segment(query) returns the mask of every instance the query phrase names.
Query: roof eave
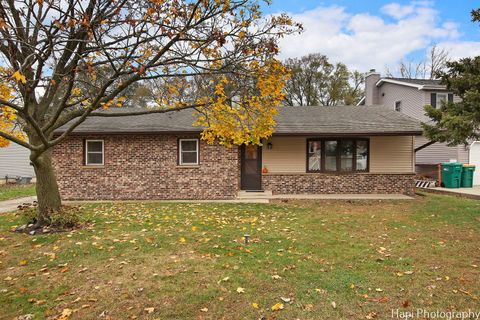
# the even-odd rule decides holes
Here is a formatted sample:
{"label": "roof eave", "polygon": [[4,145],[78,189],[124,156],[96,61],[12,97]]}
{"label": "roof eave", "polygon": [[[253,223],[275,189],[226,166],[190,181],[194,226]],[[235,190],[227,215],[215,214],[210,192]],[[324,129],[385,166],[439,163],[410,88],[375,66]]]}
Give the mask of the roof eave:
{"label": "roof eave", "polygon": [[392,79],[388,79],[382,78],[376,84],[377,87],[379,87],[384,83],[389,83],[401,85],[411,87],[416,88],[419,90],[423,89],[422,88],[422,85],[419,85],[411,83],[401,81]]}
{"label": "roof eave", "polygon": [[447,90],[445,85],[421,85],[402,81],[398,80],[381,78],[376,84],[377,87],[379,87],[384,83],[389,83],[401,85],[418,89],[419,91],[424,90]]}
{"label": "roof eave", "polygon": [[[324,132],[274,132],[273,135],[278,136],[311,136],[334,137],[380,136],[418,136],[422,135],[422,130],[416,131],[399,131],[377,132],[350,132],[346,133]],[[194,134],[197,135],[201,133],[201,131],[127,131],[120,131],[82,131],[69,133],[73,136],[112,135],[134,135],[138,134],[147,135],[190,135]],[[64,132],[55,132],[55,135],[59,135]]]}
{"label": "roof eave", "polygon": [[363,136],[361,137],[372,136],[420,136],[424,133],[420,130],[417,131],[400,131],[378,132],[366,132],[332,133],[306,132],[274,132],[273,135],[276,136],[309,136],[330,137],[356,137]]}

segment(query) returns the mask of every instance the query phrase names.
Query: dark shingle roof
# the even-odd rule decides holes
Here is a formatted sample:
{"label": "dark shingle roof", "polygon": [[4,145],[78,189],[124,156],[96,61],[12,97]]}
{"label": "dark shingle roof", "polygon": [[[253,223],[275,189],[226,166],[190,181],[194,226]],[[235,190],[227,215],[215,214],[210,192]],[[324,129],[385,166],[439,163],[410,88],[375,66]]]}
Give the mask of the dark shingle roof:
{"label": "dark shingle roof", "polygon": [[403,114],[395,111],[383,106],[333,106],[329,107],[287,107],[281,108],[277,119],[276,134],[283,134],[328,134],[397,134],[409,132],[414,133],[421,133],[421,127],[418,121]]}
{"label": "dark shingle roof", "polygon": [[[405,115],[382,106],[335,106],[325,107],[311,106],[307,107],[281,107],[276,118],[277,123],[275,133],[284,135],[291,134],[342,135],[365,134],[387,135],[398,134],[421,134],[421,127],[419,122]],[[154,114],[118,117],[91,117],[73,131],[79,134],[97,133],[165,133],[200,132],[201,128],[192,126],[194,115],[192,110],[184,110],[161,114]],[[105,112],[124,112],[125,110],[116,109]],[[56,133],[61,133],[65,129],[59,128]]]}

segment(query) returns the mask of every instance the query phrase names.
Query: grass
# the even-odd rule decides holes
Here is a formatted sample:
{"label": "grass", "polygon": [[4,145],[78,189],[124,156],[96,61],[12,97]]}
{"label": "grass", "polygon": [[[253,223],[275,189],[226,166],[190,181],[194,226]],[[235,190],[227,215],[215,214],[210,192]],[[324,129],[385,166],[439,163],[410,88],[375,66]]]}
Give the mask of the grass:
{"label": "grass", "polygon": [[[414,201],[351,201],[291,202],[265,205],[253,204],[112,203],[83,205],[84,218],[90,221],[86,228],[66,233],[35,236],[10,233],[10,229],[23,221],[19,215],[12,213],[0,215],[0,318],[9,319],[32,312],[36,319],[56,317],[63,313],[70,319],[96,319],[101,315],[115,319],[301,319],[388,319],[393,309],[408,311],[424,308],[428,310],[477,310],[480,287],[480,202],[440,195],[425,195]],[[283,303],[283,310],[271,311],[272,305]],[[245,233],[250,234],[250,243],[246,246],[242,238]]]}
{"label": "grass", "polygon": [[4,184],[0,185],[0,201],[2,201],[14,199],[23,197],[34,196],[35,194],[35,185],[33,184],[21,185],[12,184],[14,185],[8,184]]}

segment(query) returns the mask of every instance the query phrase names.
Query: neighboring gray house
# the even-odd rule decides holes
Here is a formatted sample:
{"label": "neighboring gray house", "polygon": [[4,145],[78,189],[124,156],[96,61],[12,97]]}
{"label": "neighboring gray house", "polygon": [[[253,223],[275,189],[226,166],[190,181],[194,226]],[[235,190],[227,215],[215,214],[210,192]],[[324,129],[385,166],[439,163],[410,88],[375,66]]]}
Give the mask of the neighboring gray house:
{"label": "neighboring gray house", "polygon": [[[440,106],[442,100],[454,101],[459,98],[446,90],[446,86],[441,84],[439,80],[412,79],[398,78],[387,78],[383,77],[373,69],[366,75],[365,88],[365,96],[360,103],[368,106],[373,105],[382,105],[424,122],[431,120],[426,115],[424,109],[425,105]],[[468,163],[476,165],[480,168],[480,142],[474,142],[468,146],[461,145],[453,147],[450,147],[442,143],[435,143],[427,147],[416,152],[416,166],[417,172],[431,172],[435,171],[435,166],[439,163],[452,161],[454,160],[463,163]],[[429,142],[425,137],[416,137],[415,148],[422,146]],[[477,170],[475,178],[475,184],[480,186],[480,170]]]}
{"label": "neighboring gray house", "polygon": [[34,177],[34,172],[33,168],[30,164],[29,155],[30,157],[30,151],[24,147],[19,145],[15,143],[11,143],[8,147],[4,148],[0,148],[0,181],[3,181],[6,175],[13,176],[25,176]]}

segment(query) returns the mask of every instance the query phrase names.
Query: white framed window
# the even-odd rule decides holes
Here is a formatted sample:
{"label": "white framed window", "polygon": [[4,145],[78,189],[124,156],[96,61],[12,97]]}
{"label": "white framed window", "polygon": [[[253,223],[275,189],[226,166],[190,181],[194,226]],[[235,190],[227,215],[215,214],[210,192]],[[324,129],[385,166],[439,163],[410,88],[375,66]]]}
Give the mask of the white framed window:
{"label": "white framed window", "polygon": [[199,165],[199,139],[179,139],[179,147],[178,145],[179,153],[179,165]]}
{"label": "white framed window", "polygon": [[394,110],[398,112],[401,112],[401,101],[395,101],[394,106]]}
{"label": "white framed window", "polygon": [[91,166],[98,165],[104,165],[104,141],[102,140],[85,140],[85,165],[89,166],[90,164]]}

